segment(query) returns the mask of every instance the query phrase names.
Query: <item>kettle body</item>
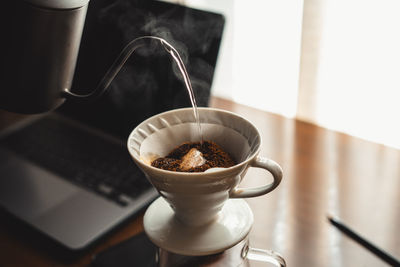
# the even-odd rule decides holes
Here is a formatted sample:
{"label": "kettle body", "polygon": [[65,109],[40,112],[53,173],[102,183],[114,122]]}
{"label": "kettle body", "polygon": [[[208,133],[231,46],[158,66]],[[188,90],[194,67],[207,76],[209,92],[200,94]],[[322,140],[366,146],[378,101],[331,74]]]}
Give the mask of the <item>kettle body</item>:
{"label": "kettle body", "polygon": [[30,114],[46,112],[55,109],[64,102],[63,92],[71,88],[87,10],[88,0],[49,1],[45,0],[13,0],[4,2],[1,13],[0,24],[1,32],[4,37],[0,45],[1,56],[0,65],[0,108],[13,112]]}

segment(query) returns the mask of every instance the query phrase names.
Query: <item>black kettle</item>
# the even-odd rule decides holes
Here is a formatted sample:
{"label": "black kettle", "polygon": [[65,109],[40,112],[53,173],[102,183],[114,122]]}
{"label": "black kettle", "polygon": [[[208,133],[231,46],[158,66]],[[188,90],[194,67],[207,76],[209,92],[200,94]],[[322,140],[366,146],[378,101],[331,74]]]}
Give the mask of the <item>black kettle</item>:
{"label": "black kettle", "polygon": [[68,91],[71,87],[89,0],[69,0],[65,1],[39,0],[13,0],[2,3],[2,8],[0,12],[1,32],[4,37],[1,45],[2,57],[0,64],[0,107],[9,111],[28,114],[45,112],[56,108],[64,102],[63,92]]}
{"label": "black kettle", "polygon": [[71,92],[71,88],[87,11],[89,0],[10,0],[3,2],[0,11],[0,32],[4,37],[0,43],[1,54],[0,59],[0,109],[4,109],[12,112],[30,114],[48,112],[58,107],[67,99],[83,100],[90,99],[102,94],[108,87],[131,54],[138,48],[144,46],[155,46],[154,42],[161,45],[175,60],[179,60],[184,67],[177,51],[167,42],[161,38],[153,36],[144,36],[131,41],[122,51],[96,88],[90,94],[82,95]]}

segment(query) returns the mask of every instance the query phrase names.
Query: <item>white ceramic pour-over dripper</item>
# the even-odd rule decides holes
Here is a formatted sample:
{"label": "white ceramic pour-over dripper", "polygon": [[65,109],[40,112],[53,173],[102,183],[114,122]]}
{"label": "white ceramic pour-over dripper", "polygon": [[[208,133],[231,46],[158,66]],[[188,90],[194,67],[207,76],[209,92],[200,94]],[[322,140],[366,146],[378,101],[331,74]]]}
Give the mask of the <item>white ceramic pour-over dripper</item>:
{"label": "white ceramic pour-over dripper", "polygon": [[[150,166],[150,162],[156,157],[166,155],[172,150],[184,142],[191,141],[198,141],[198,128],[195,122],[192,108],[184,108],[159,114],[148,119],[136,127],[130,135],[128,141],[128,149],[135,162],[158,191],[162,197],[153,203],[146,212],[144,219],[144,227],[151,240],[157,245],[173,252],[189,255],[201,255],[219,252],[234,245],[245,237],[249,232],[253,222],[253,216],[250,209],[243,200],[230,200],[228,204],[227,199],[259,196],[268,193],[278,186],[282,177],[282,171],[278,164],[271,160],[258,156],[260,149],[261,139],[258,130],[247,120],[231,112],[210,108],[199,108],[200,118],[204,140],[214,141],[233,157],[238,164],[229,168],[221,168],[201,173],[195,173],[175,172],[163,170]],[[273,175],[273,182],[264,186],[253,188],[236,188],[244,176],[248,167],[259,167],[267,170]],[[174,230],[184,237],[180,238],[173,236]],[[192,235],[189,239],[196,235],[197,240],[188,240],[188,235]]]}

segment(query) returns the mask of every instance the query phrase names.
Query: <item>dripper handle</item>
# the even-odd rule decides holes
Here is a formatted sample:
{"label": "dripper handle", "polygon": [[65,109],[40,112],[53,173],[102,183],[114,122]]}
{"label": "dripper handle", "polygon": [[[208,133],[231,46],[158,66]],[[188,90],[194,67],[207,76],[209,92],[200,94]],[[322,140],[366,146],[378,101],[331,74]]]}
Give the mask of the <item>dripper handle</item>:
{"label": "dripper handle", "polygon": [[250,167],[262,168],[266,170],[272,174],[273,178],[272,183],[258,187],[250,188],[235,188],[230,194],[229,198],[247,198],[260,196],[268,193],[275,189],[279,185],[281,181],[283,176],[283,172],[281,167],[275,161],[259,156],[249,163]]}

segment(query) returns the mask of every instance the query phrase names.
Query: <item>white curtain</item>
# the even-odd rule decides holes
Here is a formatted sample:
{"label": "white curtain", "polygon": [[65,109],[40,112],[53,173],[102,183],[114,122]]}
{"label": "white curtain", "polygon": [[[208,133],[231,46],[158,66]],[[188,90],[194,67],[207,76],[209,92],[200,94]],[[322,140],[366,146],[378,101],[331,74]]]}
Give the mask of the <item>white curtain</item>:
{"label": "white curtain", "polygon": [[214,95],[268,111],[305,120],[332,129],[386,145],[400,148],[400,0],[227,0],[188,0],[179,2],[195,7],[216,11],[224,14],[226,18],[226,27],[212,90]]}
{"label": "white curtain", "polygon": [[400,10],[400,0],[305,0],[303,21],[301,58],[297,117],[320,125],[379,143],[400,148]]}

